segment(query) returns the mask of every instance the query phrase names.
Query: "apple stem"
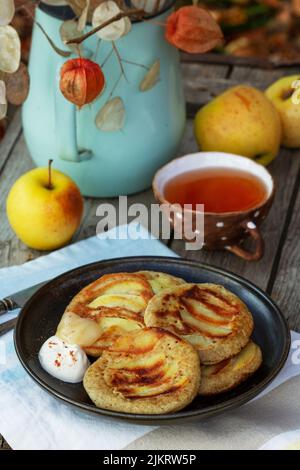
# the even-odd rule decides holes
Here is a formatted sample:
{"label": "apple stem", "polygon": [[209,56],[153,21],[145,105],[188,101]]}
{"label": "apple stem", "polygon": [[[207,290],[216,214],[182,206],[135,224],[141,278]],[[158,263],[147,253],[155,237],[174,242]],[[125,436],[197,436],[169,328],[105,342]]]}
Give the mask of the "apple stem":
{"label": "apple stem", "polygon": [[52,180],[52,175],[51,166],[53,162],[53,160],[51,159],[49,159],[48,164],[48,184],[47,186],[49,190],[53,189]]}

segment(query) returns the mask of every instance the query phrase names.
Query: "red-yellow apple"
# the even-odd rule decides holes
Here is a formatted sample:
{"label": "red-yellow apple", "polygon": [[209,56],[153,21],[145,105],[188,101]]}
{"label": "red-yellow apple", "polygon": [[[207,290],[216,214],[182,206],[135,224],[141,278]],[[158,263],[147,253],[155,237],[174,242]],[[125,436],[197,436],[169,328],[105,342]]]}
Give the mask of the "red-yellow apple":
{"label": "red-yellow apple", "polygon": [[56,249],[68,243],[72,238],[80,224],[83,212],[83,199],[77,186],[69,177],[58,171],[51,168],[51,161],[48,168],[37,168],[30,171],[23,175],[15,182],[10,191],[7,200],[7,213],[8,219],[12,228],[18,237],[27,245],[32,248],[39,250],[51,250]]}
{"label": "red-yellow apple", "polygon": [[266,95],[272,102],[278,111],[281,119],[283,131],[282,136],[282,144],[289,148],[300,148],[300,104],[294,103],[292,97],[296,89],[292,87],[293,83],[300,80],[300,75],[294,75],[281,78],[270,86],[266,91]]}

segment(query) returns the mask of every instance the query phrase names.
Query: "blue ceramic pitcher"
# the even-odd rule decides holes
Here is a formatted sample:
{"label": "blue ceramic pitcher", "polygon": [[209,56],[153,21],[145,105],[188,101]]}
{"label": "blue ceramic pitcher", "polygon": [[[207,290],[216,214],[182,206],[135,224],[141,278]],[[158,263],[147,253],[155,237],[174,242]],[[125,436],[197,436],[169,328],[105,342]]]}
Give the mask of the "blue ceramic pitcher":
{"label": "blue ceramic pitcher", "polygon": [[[123,60],[127,81],[123,78],[112,95],[121,97],[125,106],[126,115],[124,127],[119,131],[106,132],[99,130],[95,123],[95,118],[101,107],[105,104],[120,73],[120,65],[115,54],[112,54],[103,67],[106,83],[105,91],[91,105],[87,105],[80,110],[64,98],[59,89],[59,74],[62,64],[67,60],[53,51],[45,37],[37,26],[34,26],[29,68],[31,82],[29,96],[23,107],[23,123],[25,138],[33,160],[39,166],[45,166],[51,157],[54,161],[54,167],[69,175],[79,186],[84,196],[105,197],[125,195],[143,190],[150,186],[155,171],[168,161],[175,157],[185,126],[185,104],[181,82],[178,51],[164,40],[164,28],[153,22],[138,21],[133,23],[130,33],[117,41],[118,51]],[[50,7],[42,4],[36,11],[36,19],[59,47],[66,49],[60,37],[59,30],[62,23],[71,12],[67,7]],[[94,35],[84,42],[84,54],[101,64],[111,49],[111,42],[102,41],[96,58],[98,37]],[[158,83],[148,91],[140,92],[139,86],[145,74],[145,68],[127,62],[139,63],[148,67],[160,59],[160,75]],[[172,10],[172,5],[155,17],[155,23],[163,23]]]}

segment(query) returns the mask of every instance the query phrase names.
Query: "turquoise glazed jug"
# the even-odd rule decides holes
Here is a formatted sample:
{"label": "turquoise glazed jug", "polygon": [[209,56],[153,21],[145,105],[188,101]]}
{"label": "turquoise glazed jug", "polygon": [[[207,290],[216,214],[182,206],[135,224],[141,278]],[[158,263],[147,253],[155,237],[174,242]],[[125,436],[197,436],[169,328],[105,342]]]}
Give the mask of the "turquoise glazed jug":
{"label": "turquoise glazed jug", "polygon": [[[173,9],[171,5],[149,22],[138,21],[133,23],[130,33],[116,42],[119,54],[122,59],[126,78],[122,77],[114,90],[114,86],[120,76],[120,64],[116,54],[112,53],[103,66],[106,83],[105,91],[91,105],[87,105],[79,110],[64,98],[59,89],[60,68],[67,59],[55,53],[38,27],[34,26],[29,67],[31,84],[29,96],[23,107],[23,125],[26,142],[34,162],[39,166],[46,166],[49,159],[54,159],[54,167],[69,175],[79,186],[83,195],[95,197],[109,197],[134,193],[150,187],[154,173],[165,163],[175,157],[185,126],[185,103],[181,82],[178,51],[164,40],[164,28],[157,24],[164,22]],[[36,12],[36,19],[59,48],[66,49],[59,32],[62,21],[73,16],[69,7],[51,7],[41,3]],[[95,123],[96,115],[109,98],[119,96],[123,101],[126,113],[124,126],[121,130],[106,132],[98,129]],[[99,48],[98,37],[94,35],[83,43],[85,56],[102,65],[112,48],[111,42],[101,41]],[[140,92],[139,86],[147,70],[142,66],[150,67],[156,60],[160,60],[160,73],[158,83],[148,91]]]}

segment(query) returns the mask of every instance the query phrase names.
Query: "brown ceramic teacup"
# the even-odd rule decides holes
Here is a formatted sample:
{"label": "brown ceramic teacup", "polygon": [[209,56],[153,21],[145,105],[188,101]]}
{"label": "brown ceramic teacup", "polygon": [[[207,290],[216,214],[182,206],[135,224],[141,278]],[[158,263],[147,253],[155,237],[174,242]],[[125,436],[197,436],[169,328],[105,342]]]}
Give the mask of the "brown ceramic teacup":
{"label": "brown ceramic teacup", "polygon": [[[225,249],[246,260],[258,260],[264,255],[264,242],[259,227],[262,221],[266,218],[274,198],[274,182],[270,173],[261,165],[250,159],[236,155],[218,152],[199,152],[175,159],[160,169],[156,174],[153,181],[153,189],[156,199],[165,207],[173,208],[168,213],[171,217],[171,222],[176,233],[180,227],[180,232],[185,233],[182,229],[183,219],[181,215],[176,216],[176,206],[165,199],[165,187],[170,180],[184,173],[218,168],[238,170],[249,173],[258,178],[264,183],[266,190],[266,196],[258,205],[248,210],[222,213],[204,212],[204,247],[210,250]],[[252,237],[255,243],[254,251],[249,251],[242,247],[242,243],[248,236]],[[193,218],[197,213],[192,209]]]}

